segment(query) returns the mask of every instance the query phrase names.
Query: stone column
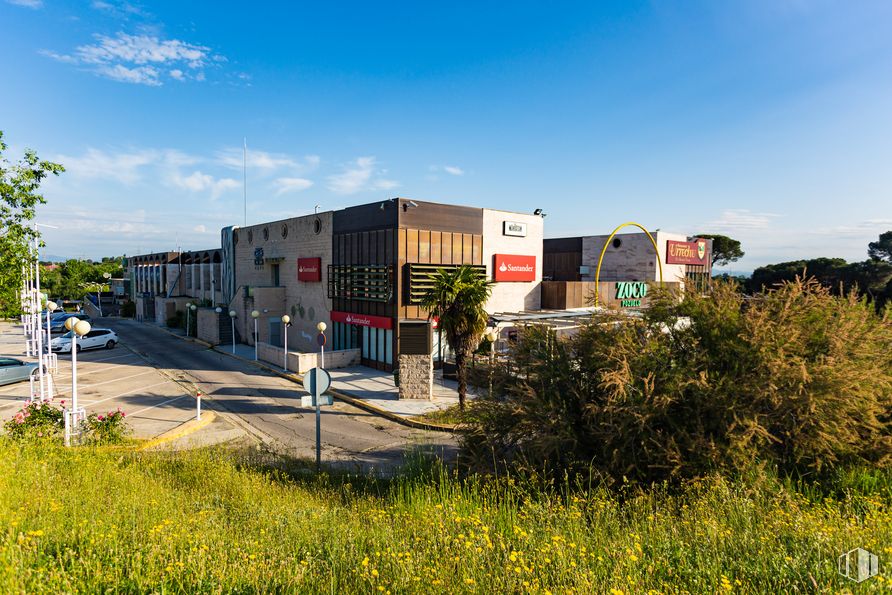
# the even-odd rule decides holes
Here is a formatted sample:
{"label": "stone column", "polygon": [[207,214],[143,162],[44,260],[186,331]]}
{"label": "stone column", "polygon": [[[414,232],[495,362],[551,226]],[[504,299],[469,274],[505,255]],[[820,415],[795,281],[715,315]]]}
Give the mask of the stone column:
{"label": "stone column", "polygon": [[433,374],[433,359],[430,354],[416,355],[400,354],[398,359],[399,365],[399,399],[425,399],[430,400],[432,396]]}

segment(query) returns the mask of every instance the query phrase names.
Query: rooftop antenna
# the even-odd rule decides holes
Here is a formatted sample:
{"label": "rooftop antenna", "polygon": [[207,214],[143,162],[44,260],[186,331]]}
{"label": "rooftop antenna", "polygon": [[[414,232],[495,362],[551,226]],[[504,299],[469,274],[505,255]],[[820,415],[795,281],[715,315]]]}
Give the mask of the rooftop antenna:
{"label": "rooftop antenna", "polygon": [[243,180],[244,202],[244,226],[247,227],[247,146],[246,137],[244,137],[243,169]]}

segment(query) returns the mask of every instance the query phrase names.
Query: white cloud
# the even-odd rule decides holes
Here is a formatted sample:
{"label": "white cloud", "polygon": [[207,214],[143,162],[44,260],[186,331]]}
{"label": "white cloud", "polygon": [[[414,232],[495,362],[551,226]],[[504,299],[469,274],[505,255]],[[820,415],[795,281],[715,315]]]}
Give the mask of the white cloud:
{"label": "white cloud", "polygon": [[7,0],[8,3],[14,5],[21,6],[33,9],[38,9],[43,7],[43,0]]}
{"label": "white cloud", "polygon": [[444,165],[443,168],[444,171],[454,176],[462,176],[465,172],[460,167],[454,166]]}
{"label": "white cloud", "polygon": [[292,192],[298,192],[309,188],[313,185],[312,181],[304,178],[286,177],[282,177],[273,181],[273,184],[276,188],[276,196]]}
{"label": "white cloud", "polygon": [[204,233],[208,232],[206,226],[202,224],[203,225],[198,225],[192,228],[192,231],[199,233]]}
{"label": "white cloud", "polygon": [[386,172],[387,170],[375,171],[376,160],[374,156],[358,157],[350,166],[346,166],[342,172],[328,177],[328,188],[333,192],[340,194],[353,194],[366,189],[387,190],[399,186],[399,182],[375,177]]}
{"label": "white cloud", "polygon": [[98,75],[118,81],[155,86],[161,85],[164,72],[156,66],[168,65],[167,75],[176,80],[187,78],[184,69],[194,72],[192,79],[204,80],[203,68],[210,63],[219,63],[225,61],[224,57],[212,54],[209,47],[174,39],[163,39],[149,35],[134,35],[118,32],[115,37],[96,35],[97,43],[78,46],[72,54],[61,54],[46,50],[41,51],[42,54],[62,62],[83,65]]}
{"label": "white cloud", "polygon": [[771,213],[757,213],[744,209],[730,209],[722,212],[721,216],[716,220],[702,224],[702,233],[706,233],[751,231],[764,230],[770,227],[771,223],[780,215]]}
{"label": "white cloud", "polygon": [[[293,169],[297,173],[307,173],[318,168],[321,161],[318,155],[308,155],[302,158],[296,158],[286,154],[253,149],[249,146],[247,152],[247,164],[249,168],[256,168],[268,173],[283,168]],[[232,169],[241,170],[244,166],[244,147],[230,147],[217,152],[216,161],[220,164]]]}
{"label": "white cloud", "polygon": [[136,183],[140,178],[140,169],[155,162],[158,158],[158,153],[153,150],[142,150],[133,152],[117,153],[109,153],[89,147],[83,156],[79,157],[60,155],[54,159],[63,164],[71,175],[89,178],[103,178],[117,181],[124,184],[129,185]]}
{"label": "white cloud", "polygon": [[241,182],[231,178],[215,178],[209,174],[205,174],[200,171],[195,171],[187,176],[182,176],[178,171],[169,176],[169,182],[176,187],[193,192],[210,192],[212,198],[216,199],[224,192],[233,190],[241,187]]}

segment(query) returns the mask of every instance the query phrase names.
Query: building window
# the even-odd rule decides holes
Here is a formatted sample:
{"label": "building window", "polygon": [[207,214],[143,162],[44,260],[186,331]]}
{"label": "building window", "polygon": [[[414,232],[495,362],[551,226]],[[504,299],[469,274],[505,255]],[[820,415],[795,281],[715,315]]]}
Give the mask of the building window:
{"label": "building window", "polygon": [[253,243],[253,230],[249,230],[247,234],[248,243],[251,244]]}
{"label": "building window", "polygon": [[287,224],[283,224],[282,226],[281,233],[283,239],[287,238],[288,234],[288,228]]}
{"label": "building window", "polygon": [[262,231],[263,239],[264,241],[268,241],[269,237],[269,231],[268,227],[264,227]]}
{"label": "building window", "polygon": [[322,223],[320,219],[316,218],[314,221],[313,230],[314,228],[314,234],[318,234],[321,233],[322,229]]}
{"label": "building window", "polygon": [[613,248],[618,249],[622,246],[622,241],[619,237],[615,237],[612,242]]}

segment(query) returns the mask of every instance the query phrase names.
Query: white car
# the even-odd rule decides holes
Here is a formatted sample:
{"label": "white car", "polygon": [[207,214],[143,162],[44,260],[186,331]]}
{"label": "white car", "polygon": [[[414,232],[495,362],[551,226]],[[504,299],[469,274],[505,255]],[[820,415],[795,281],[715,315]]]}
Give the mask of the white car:
{"label": "white car", "polygon": [[[112,329],[94,328],[84,336],[77,339],[77,347],[78,351],[97,348],[103,348],[110,349],[114,348],[118,341],[118,336]],[[51,343],[51,348],[53,352],[69,353],[71,350],[71,340],[73,332],[69,332],[59,337],[54,338]]]}

